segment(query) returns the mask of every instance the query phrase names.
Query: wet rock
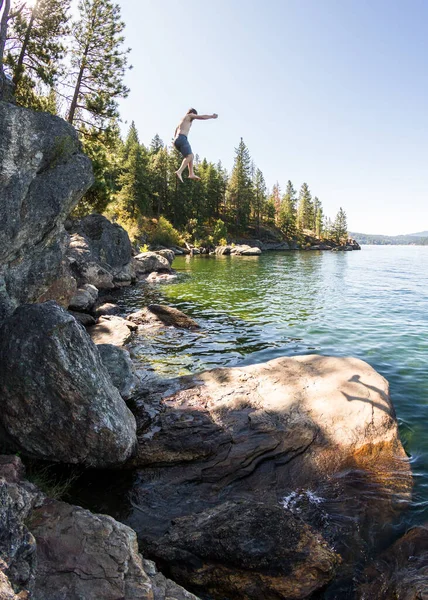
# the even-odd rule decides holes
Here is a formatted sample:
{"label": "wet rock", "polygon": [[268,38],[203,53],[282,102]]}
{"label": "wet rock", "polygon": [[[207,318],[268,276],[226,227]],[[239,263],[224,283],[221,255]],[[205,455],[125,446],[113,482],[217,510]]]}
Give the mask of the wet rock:
{"label": "wet rock", "polygon": [[92,183],[93,178],[90,160],[81,153],[81,145],[74,129],[62,119],[45,113],[32,111],[0,101],[0,179],[2,183],[0,210],[0,320],[11,314],[19,304],[36,301],[50,290],[53,296],[57,291],[62,303],[67,303],[63,296],[67,289],[62,285],[55,286],[63,265],[69,238],[63,227],[63,222]]}
{"label": "wet rock", "polygon": [[0,388],[2,408],[0,415],[0,422],[8,437],[8,442],[13,448],[40,459],[71,463],[79,463],[94,467],[118,466],[129,458],[135,447],[135,419],[113,385],[96,348],[85,331],[73,317],[53,302],[37,305],[23,305],[0,326]]}
{"label": "wet rock", "polygon": [[68,225],[68,229],[71,235],[71,241],[68,255],[71,265],[79,284],[90,283],[94,285],[99,289],[106,289],[128,285],[135,279],[135,274],[133,269],[132,248],[127,232],[119,225],[111,222],[101,214],[91,214],[79,220],[73,220]]}
{"label": "wet rock", "polygon": [[104,600],[154,600],[150,580],[143,568],[141,556],[139,555],[135,532],[106,515],[96,515],[79,507],[52,500],[46,500],[42,506],[34,511],[29,525],[37,543],[37,576],[33,600],[56,600],[63,598],[74,600],[97,598]]}
{"label": "wet rock", "polygon": [[153,600],[200,600],[200,599],[177,584],[175,582],[168,579],[161,573],[157,570],[155,562],[143,559],[144,570],[150,578],[153,592]]}
{"label": "wet rock", "polygon": [[98,319],[98,323],[87,330],[95,344],[112,344],[118,346],[122,346],[128,343],[132,337],[130,325],[127,321],[121,317],[113,315],[104,315]]}
{"label": "wet rock", "polygon": [[78,289],[76,293],[73,297],[70,302],[69,309],[73,311],[84,312],[89,312],[94,305],[98,297],[98,289],[94,286],[90,284],[86,284]]}
{"label": "wet rock", "polygon": [[165,271],[170,272],[170,262],[163,256],[158,253],[154,252],[144,252],[135,256],[135,268],[138,275],[154,272],[152,271]]}
{"label": "wet rock", "polygon": [[300,519],[282,507],[242,501],[225,503],[197,514],[175,520],[167,534],[153,544],[155,554],[167,563],[169,572],[174,579],[219,599],[228,598],[250,598],[256,600],[275,600],[282,598],[304,599],[327,584],[333,577],[340,560],[337,554],[329,548],[323,539]]}
{"label": "wet rock", "polygon": [[150,312],[156,315],[157,318],[163,323],[168,326],[173,326],[178,328],[193,329],[199,328],[199,325],[191,318],[181,311],[175,308],[163,305],[152,304],[147,307]]}
{"label": "wet rock", "polygon": [[428,526],[420,526],[412,529],[379,556],[377,560],[363,572],[363,581],[360,586],[357,595],[358,600],[389,600],[396,598],[402,600],[419,600],[428,598]]}
{"label": "wet rock", "polygon": [[42,496],[35,487],[27,482],[20,484],[24,469],[20,459],[15,456],[1,455],[0,460],[0,598],[7,600],[21,600],[29,598],[34,587],[36,568],[36,546],[34,538],[25,524],[34,507],[42,501]]}
{"label": "wet rock", "polygon": [[110,344],[98,344],[97,347],[102,359],[104,365],[109,373],[113,383],[124,399],[128,399],[135,387],[133,364],[129,355],[128,351],[120,347]]}

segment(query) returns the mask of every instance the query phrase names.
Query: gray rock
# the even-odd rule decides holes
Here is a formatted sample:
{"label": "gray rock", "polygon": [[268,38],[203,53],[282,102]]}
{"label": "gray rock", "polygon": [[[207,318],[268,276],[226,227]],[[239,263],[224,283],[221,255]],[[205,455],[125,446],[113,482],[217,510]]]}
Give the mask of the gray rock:
{"label": "gray rock", "polygon": [[[24,469],[19,457],[1,455],[0,460],[0,598],[7,600],[16,600],[27,597],[26,592],[31,593],[34,587],[36,568],[36,544],[34,538],[25,524],[33,509],[42,500],[42,496],[35,487],[28,483],[20,485]],[[22,595],[14,596],[13,587],[17,593]]]}
{"label": "gray rock", "polygon": [[174,582],[166,578],[163,574],[158,571],[154,562],[152,561],[143,559],[143,566],[145,571],[150,578],[153,592],[153,600],[200,600],[199,598]]}
{"label": "gray rock", "polygon": [[104,315],[98,319],[98,321],[96,325],[87,330],[95,344],[112,344],[118,346],[122,346],[128,343],[131,339],[131,335],[132,327],[131,323],[121,317],[113,315]]}
{"label": "gray rock", "polygon": [[68,256],[73,271],[79,284],[91,283],[99,289],[108,289],[130,284],[135,277],[132,258],[132,247],[127,232],[119,225],[111,222],[101,214],[92,214],[79,220],[72,221],[66,224],[71,235],[71,241]]}
{"label": "gray rock", "polygon": [[4,102],[0,102],[0,173],[1,189],[0,220],[0,320],[10,314],[19,304],[36,301],[52,287],[59,276],[69,238],[63,228],[63,222],[93,181],[91,162],[81,153],[81,145],[73,128],[62,119],[50,115],[21,108]]}
{"label": "gray rock", "polygon": [[91,315],[87,313],[80,312],[76,312],[69,310],[68,312],[80,323],[85,327],[88,327],[96,324],[96,322],[95,318]]}
{"label": "gray rock", "polygon": [[13,447],[28,455],[47,460],[71,463],[79,463],[94,467],[107,467],[121,464],[131,456],[135,446],[136,421],[112,383],[96,348],[85,331],[73,317],[53,302],[37,305],[23,305],[0,326],[0,384],[1,404],[0,421]]}
{"label": "gray rock", "polygon": [[102,359],[104,365],[109,373],[113,383],[124,399],[128,399],[131,395],[135,387],[133,363],[127,350],[112,344],[98,344],[97,347]]}
{"label": "gray rock", "polygon": [[0,71],[0,101],[2,101],[14,104],[16,103],[15,95],[15,86],[12,81],[7,75]]}
{"label": "gray rock", "polygon": [[135,533],[128,527],[105,515],[97,515],[78,507],[52,500],[46,500],[42,506],[34,511],[31,520],[31,530],[37,542],[37,577],[33,600],[88,600],[92,599],[113,600],[153,600],[152,586],[149,578],[144,571]]}
{"label": "gray rock", "polygon": [[98,289],[91,284],[85,284],[80,288],[78,289],[76,293],[73,297],[70,302],[69,309],[73,311],[84,312],[89,312],[93,307],[98,297]]}
{"label": "gray rock", "polygon": [[166,258],[155,252],[143,252],[134,257],[135,259],[135,265],[136,271],[138,275],[148,273],[155,271],[165,271],[169,272],[171,270],[169,261]]}
{"label": "gray rock", "polygon": [[264,242],[260,248],[264,251],[277,251],[287,250],[291,249],[289,243],[285,242]]}
{"label": "gray rock", "polygon": [[157,250],[156,253],[163,257],[167,259],[169,263],[170,266],[174,260],[175,254],[174,250],[168,249],[160,249],[162,250]]}

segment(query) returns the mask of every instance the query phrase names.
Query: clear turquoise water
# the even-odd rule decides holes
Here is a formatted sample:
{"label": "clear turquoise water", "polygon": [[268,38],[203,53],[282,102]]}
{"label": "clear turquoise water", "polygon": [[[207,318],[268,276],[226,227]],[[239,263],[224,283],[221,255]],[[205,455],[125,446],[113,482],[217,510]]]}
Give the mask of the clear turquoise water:
{"label": "clear turquoise water", "polygon": [[241,365],[266,361],[279,356],[312,353],[341,356],[353,355],[366,361],[390,381],[390,390],[400,424],[401,435],[412,461],[416,484],[413,507],[406,517],[407,525],[424,522],[428,520],[428,266],[428,247],[364,246],[361,252],[334,253],[324,252],[267,253],[257,257],[178,257],[173,263],[179,275],[177,283],[131,288],[125,291],[121,302],[128,312],[152,302],[165,303],[179,308],[197,320],[202,327],[199,333],[168,329],[139,340],[134,349],[144,368],[166,377],[195,372],[219,366]]}

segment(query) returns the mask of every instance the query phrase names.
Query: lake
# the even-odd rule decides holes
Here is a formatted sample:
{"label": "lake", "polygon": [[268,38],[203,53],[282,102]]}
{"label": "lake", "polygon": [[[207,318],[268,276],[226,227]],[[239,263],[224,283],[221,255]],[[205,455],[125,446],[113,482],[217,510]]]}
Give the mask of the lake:
{"label": "lake", "polygon": [[397,412],[402,440],[411,459],[415,478],[415,492],[412,506],[405,516],[405,526],[428,521],[428,436],[426,432],[428,418],[428,247],[406,246],[364,246],[360,252],[297,252],[265,253],[258,257],[177,257],[173,265],[179,275],[176,283],[127,288],[119,302],[128,313],[152,302],[165,303],[183,310],[201,325],[201,332],[191,332],[170,328],[153,334],[142,342],[134,345],[134,352],[144,369],[164,377],[173,377],[221,366],[245,365],[297,354],[352,355],[365,360],[389,381],[391,396]]}

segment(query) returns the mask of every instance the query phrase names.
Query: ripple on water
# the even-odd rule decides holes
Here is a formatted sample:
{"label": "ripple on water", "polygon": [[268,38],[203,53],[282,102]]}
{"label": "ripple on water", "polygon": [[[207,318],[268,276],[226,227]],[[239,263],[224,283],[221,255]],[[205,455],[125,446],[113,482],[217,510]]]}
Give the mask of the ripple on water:
{"label": "ripple on water", "polygon": [[150,303],[166,303],[181,309],[200,323],[202,329],[197,333],[171,329],[145,336],[133,349],[144,367],[168,377],[197,372],[215,367],[251,364],[286,355],[316,353],[341,356],[352,355],[366,361],[388,379],[406,450],[411,456],[415,479],[415,494],[412,508],[406,515],[408,526],[428,519],[428,437],[425,432],[428,419],[428,380],[426,376],[428,364],[428,247],[376,247],[364,246],[361,252],[337,253],[308,252],[266,253],[259,257],[175,258],[174,265],[180,275],[176,283],[144,286],[124,290],[120,303],[128,313]]}

